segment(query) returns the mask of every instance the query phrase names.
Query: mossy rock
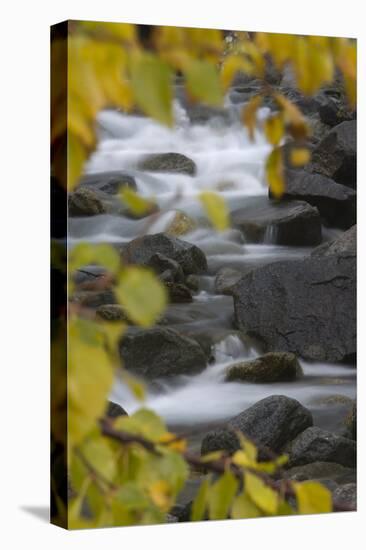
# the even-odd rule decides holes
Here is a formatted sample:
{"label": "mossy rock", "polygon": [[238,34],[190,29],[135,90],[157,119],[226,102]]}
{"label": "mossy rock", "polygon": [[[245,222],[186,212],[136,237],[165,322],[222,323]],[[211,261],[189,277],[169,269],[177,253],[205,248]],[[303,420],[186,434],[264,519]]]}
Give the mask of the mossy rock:
{"label": "mossy rock", "polygon": [[226,373],[226,381],[240,381],[256,383],[267,383],[296,380],[302,376],[303,372],[297,358],[293,353],[281,352],[271,352],[251,361],[238,363],[230,366]]}

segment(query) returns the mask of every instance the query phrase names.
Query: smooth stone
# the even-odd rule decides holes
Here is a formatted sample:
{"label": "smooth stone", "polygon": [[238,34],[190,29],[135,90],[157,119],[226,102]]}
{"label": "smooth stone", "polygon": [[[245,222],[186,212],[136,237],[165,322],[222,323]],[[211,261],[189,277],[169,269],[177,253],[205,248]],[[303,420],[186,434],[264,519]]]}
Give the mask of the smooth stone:
{"label": "smooth stone", "polygon": [[192,176],[196,173],[197,168],[193,160],[182,154],[173,152],[168,152],[166,153],[158,153],[145,156],[138,164],[138,169],[146,171],[186,174]]}
{"label": "smooth stone", "polygon": [[68,208],[69,216],[74,217],[93,216],[105,213],[106,209],[102,201],[97,194],[93,190],[86,188],[81,187],[77,189],[68,196]]}

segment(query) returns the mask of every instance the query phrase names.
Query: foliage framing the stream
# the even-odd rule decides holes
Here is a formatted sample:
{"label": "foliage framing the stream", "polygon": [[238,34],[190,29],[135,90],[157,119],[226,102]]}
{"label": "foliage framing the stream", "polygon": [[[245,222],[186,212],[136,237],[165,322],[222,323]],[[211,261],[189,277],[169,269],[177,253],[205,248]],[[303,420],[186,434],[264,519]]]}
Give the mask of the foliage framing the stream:
{"label": "foliage framing the stream", "polygon": [[[53,402],[52,434],[55,441],[64,442],[63,426],[57,425],[57,414],[66,406],[68,415],[68,466],[73,494],[67,508],[56,494],[60,523],[71,528],[144,524],[164,522],[187,478],[191,467],[206,469],[214,475],[203,482],[192,506],[191,520],[237,518],[332,511],[330,492],[319,483],[276,483],[271,476],[285,463],[286,457],[275,457],[266,462],[258,461],[258,449],[240,434],[241,448],[231,458],[219,452],[198,459],[187,452],[185,441],[168,432],[161,418],[144,407],[128,418],[105,419],[107,399],[120,364],[117,347],[128,322],[109,322],[92,319],[86,309],[72,303],[69,311],[68,334],[68,386],[66,395],[56,385]],[[314,94],[340,71],[351,104],[355,104],[356,62],[356,44],[349,39],[257,33],[250,37],[247,33],[236,33],[237,40],[228,48],[219,30],[168,27],[155,27],[147,45],[141,42],[136,26],[128,24],[85,22],[70,22],[68,41],[68,85],[66,98],[57,93],[57,74],[51,107],[53,118],[51,137],[54,150],[64,154],[58,143],[67,143],[67,176],[60,169],[63,159],[54,158],[54,174],[69,192],[74,189],[82,173],[85,161],[96,146],[95,121],[98,112],[105,107],[116,107],[128,112],[139,109],[162,124],[174,126],[172,81],[177,70],[184,75],[188,99],[217,107],[222,104],[225,93],[237,72],[242,71],[263,81],[262,92],[250,101],[242,111],[242,121],[253,140],[257,123],[257,112],[265,96],[271,96],[279,110],[264,123],[265,136],[273,148],[266,162],[267,181],[274,196],[279,197],[284,191],[284,163],[281,143],[287,135],[295,142],[290,158],[295,166],[304,164],[310,159],[306,141],[309,131],[302,113],[292,102],[272,89],[266,82],[266,67],[270,60],[279,71],[289,64],[293,67],[299,89],[305,94]],[[152,326],[163,313],[167,302],[165,287],[146,269],[123,265],[119,255],[112,246],[80,244],[72,250],[68,263],[69,293],[73,293],[73,275],[78,268],[93,263],[105,266],[117,299],[129,319],[141,326]],[[216,193],[205,192],[199,197],[207,215],[217,230],[224,230],[229,224],[225,203]],[[133,212],[140,214],[149,209],[151,202],[128,190],[120,197]],[[145,388],[127,373],[121,374],[137,397],[143,400]],[[64,46],[59,38],[52,43],[52,58],[55,66]],[[56,339],[53,344],[56,369],[64,351]],[[58,115],[67,104],[67,120]]]}

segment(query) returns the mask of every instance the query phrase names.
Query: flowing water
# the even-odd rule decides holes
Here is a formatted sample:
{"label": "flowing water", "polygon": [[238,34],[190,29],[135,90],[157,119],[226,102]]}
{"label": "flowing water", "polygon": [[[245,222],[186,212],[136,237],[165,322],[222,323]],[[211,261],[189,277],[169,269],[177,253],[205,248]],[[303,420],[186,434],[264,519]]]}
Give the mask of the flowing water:
{"label": "flowing water", "polygon": [[[297,399],[312,410],[319,424],[329,428],[333,422],[316,399],[336,394],[355,398],[355,369],[346,366],[301,362],[305,377],[292,383],[258,384],[224,382],[224,371],[230,363],[257,356],[260,352],[251,341],[246,341],[232,328],[233,302],[230,296],[214,295],[214,275],[221,266],[229,266],[245,272],[252,267],[279,260],[300,258],[309,254],[310,249],[304,248],[277,246],[273,244],[274,236],[272,228],[267,231],[263,244],[246,244],[240,232],[232,229],[220,235],[209,228],[197,199],[197,194],[206,188],[218,191],[226,199],[231,211],[241,207],[249,196],[268,195],[264,180],[264,161],[269,149],[263,136],[257,132],[254,144],[249,141],[246,132],[237,120],[236,106],[227,105],[232,118],[231,122],[224,124],[215,119],[204,125],[191,124],[182,105],[175,104],[176,123],[174,129],[168,129],[147,118],[106,111],[99,115],[100,137],[98,148],[87,165],[87,174],[113,170],[125,170],[135,177],[139,193],[144,196],[153,196],[164,214],[149,224],[146,219],[134,220],[111,214],[88,218],[69,218],[69,235],[71,244],[79,241],[124,243],[145,232],[150,233],[164,231],[172,220],[176,209],[183,211],[196,221],[197,228],[181,238],[199,246],[206,254],[209,268],[208,273],[200,278],[200,289],[191,304],[171,304],[166,315],[170,326],[183,331],[197,332],[216,335],[214,361],[200,374],[193,376],[183,376],[156,384],[148,390],[146,404],[166,419],[169,425],[193,429],[199,426],[215,425],[240,412],[260,399],[273,394],[283,394]],[[145,154],[171,151],[184,154],[193,159],[197,166],[196,176],[137,171],[137,163]],[[120,404],[130,413],[140,406],[121,381],[117,380],[111,398]],[[323,239],[334,238],[340,232],[324,228]],[[259,116],[267,116],[264,108]]]}

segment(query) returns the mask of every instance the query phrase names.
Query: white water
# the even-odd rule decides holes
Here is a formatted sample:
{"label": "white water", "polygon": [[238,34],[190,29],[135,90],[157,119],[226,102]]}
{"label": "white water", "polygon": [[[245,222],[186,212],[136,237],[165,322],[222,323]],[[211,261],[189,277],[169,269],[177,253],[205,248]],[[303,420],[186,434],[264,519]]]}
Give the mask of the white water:
{"label": "white water", "polygon": [[[183,238],[200,246],[207,256],[210,273],[201,279],[201,292],[195,296],[193,304],[182,304],[169,307],[172,313],[186,325],[204,328],[215,324],[229,329],[232,312],[231,298],[213,295],[213,276],[222,265],[242,269],[282,259],[301,258],[309,253],[309,249],[273,245],[275,231],[269,227],[262,245],[245,244],[241,234],[233,229],[220,235],[208,228],[196,197],[202,189],[216,190],[225,198],[230,208],[236,208],[245,203],[246,197],[267,194],[264,178],[264,161],[269,149],[262,135],[257,133],[255,143],[250,142],[246,132],[238,121],[229,125],[209,124],[192,126],[183,108],[176,104],[176,125],[171,130],[145,118],[107,111],[98,115],[101,128],[99,146],[87,165],[86,172],[93,173],[114,170],[125,170],[135,177],[140,195],[153,197],[163,209],[176,197],[170,208],[183,210],[198,222],[198,228]],[[304,404],[310,404],[315,397],[337,394],[355,397],[355,369],[333,365],[302,363],[305,376],[298,382],[275,384],[224,383],[225,370],[230,363],[257,355],[257,351],[244,345],[234,333],[215,346],[215,364],[209,366],[199,375],[187,377],[182,376],[170,382],[162,381],[160,390],[149,390],[145,405],[155,410],[172,425],[195,425],[222,421],[238,413],[260,399],[276,393],[294,397]],[[71,243],[83,240],[94,242],[127,242],[142,233],[147,220],[132,220],[121,216],[103,215],[96,218],[70,219],[69,231]],[[184,154],[193,159],[197,166],[197,174],[193,177],[182,174],[160,174],[137,171],[137,163],[143,156],[155,152],[175,152]],[[120,404],[130,413],[140,406],[123,383],[117,380],[111,398]],[[175,212],[166,212],[147,231],[153,233],[163,231],[171,221]],[[334,237],[337,232],[328,229],[324,234],[328,238]],[[267,115],[264,109],[259,116]]]}

